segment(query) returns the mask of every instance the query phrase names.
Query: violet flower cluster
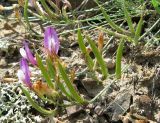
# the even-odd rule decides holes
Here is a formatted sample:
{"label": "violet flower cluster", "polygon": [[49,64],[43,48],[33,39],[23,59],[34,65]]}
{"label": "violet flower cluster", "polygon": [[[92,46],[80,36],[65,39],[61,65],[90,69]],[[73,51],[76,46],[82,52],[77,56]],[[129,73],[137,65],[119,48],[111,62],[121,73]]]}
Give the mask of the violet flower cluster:
{"label": "violet flower cluster", "polygon": [[[28,62],[32,64],[33,66],[37,66],[38,67],[36,59],[33,54],[29,48],[29,46],[27,42],[25,41],[24,40],[24,44],[23,48],[20,48],[20,53],[22,57],[20,61],[20,71],[19,69],[17,75],[19,79],[19,81],[20,81],[24,83],[25,85],[31,89],[32,89],[33,84],[32,83],[30,79],[31,74],[29,70]],[[44,36],[44,47],[47,52],[47,55],[50,55],[52,58],[52,56],[57,54],[59,49],[60,45],[57,33],[53,27],[48,27],[45,29]]]}

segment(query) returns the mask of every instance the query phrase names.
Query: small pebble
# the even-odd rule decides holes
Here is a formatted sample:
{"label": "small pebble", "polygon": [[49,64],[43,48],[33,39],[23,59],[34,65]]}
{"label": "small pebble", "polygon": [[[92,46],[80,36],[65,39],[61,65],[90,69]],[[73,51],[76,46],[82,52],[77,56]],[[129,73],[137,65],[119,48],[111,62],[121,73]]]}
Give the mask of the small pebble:
{"label": "small pebble", "polygon": [[107,68],[112,69],[115,67],[115,61],[109,58],[104,59],[105,63],[106,61]]}
{"label": "small pebble", "polygon": [[5,58],[1,58],[0,62],[0,66],[5,67],[7,66],[7,62],[6,62]]}
{"label": "small pebble", "polygon": [[94,108],[95,106],[95,105],[91,103],[90,105],[89,103],[87,107],[90,109]]}
{"label": "small pebble", "polygon": [[95,113],[93,116],[93,123],[98,123],[98,117]]}
{"label": "small pebble", "polygon": [[79,106],[75,105],[72,106],[66,108],[66,109],[68,116],[75,115],[73,114],[78,114],[84,110]]}
{"label": "small pebble", "polygon": [[98,115],[100,115],[102,112],[103,111],[101,105],[100,107],[99,105],[95,107],[94,112]]}

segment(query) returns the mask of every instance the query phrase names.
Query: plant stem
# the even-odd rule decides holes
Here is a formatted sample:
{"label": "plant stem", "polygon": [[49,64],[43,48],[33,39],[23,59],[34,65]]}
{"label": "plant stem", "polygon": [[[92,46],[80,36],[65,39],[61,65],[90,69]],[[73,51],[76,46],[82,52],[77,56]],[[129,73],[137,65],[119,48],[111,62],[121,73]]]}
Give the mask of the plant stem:
{"label": "plant stem", "polygon": [[151,32],[154,27],[160,22],[160,17],[152,26],[152,27],[145,32],[138,40],[140,41],[142,39],[150,32]]}
{"label": "plant stem", "polygon": [[102,30],[108,34],[114,36],[118,38],[121,38],[125,39],[130,42],[133,42],[133,39],[130,37],[126,35],[121,34],[116,32],[111,31],[111,30],[100,27],[98,27],[100,31],[101,30]]}

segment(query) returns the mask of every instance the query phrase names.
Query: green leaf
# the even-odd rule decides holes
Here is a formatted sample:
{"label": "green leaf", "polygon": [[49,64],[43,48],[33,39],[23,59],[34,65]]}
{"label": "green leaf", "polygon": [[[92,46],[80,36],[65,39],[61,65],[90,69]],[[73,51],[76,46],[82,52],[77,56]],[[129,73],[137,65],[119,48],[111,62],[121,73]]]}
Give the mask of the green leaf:
{"label": "green leaf", "polygon": [[49,74],[51,78],[55,79],[56,73],[54,65],[52,63],[51,59],[47,58],[46,61],[47,66]]}
{"label": "green leaf", "polygon": [[64,81],[70,92],[72,96],[77,102],[82,104],[85,103],[84,99],[82,98],[81,97],[75,89],[70,80],[69,81],[69,76],[68,78],[67,74],[61,64],[58,62],[58,67],[61,75]]}
{"label": "green leaf", "polygon": [[71,99],[71,95],[66,91],[64,86],[63,83],[61,83],[56,77],[55,79],[56,75],[56,72],[51,60],[48,58],[46,61],[49,72],[50,76],[55,80],[58,87],[62,92],[63,93],[70,99]]}
{"label": "green leaf", "polygon": [[87,36],[88,43],[89,43],[96,58],[99,65],[100,65],[102,74],[103,74],[104,78],[107,78],[108,72],[108,70],[106,64],[103,59],[101,54],[96,46],[96,44]]}
{"label": "green leaf", "polygon": [[66,22],[70,22],[70,21],[68,17],[66,9],[62,8],[62,14],[64,18],[64,19]]}
{"label": "green leaf", "polygon": [[27,26],[29,29],[30,30],[36,34],[36,35],[40,35],[32,29],[28,19],[28,4],[29,0],[25,0],[24,11],[24,18],[26,21]]}
{"label": "green leaf", "polygon": [[160,14],[160,1],[154,0],[152,0],[152,3],[156,11]]}
{"label": "green leaf", "polygon": [[131,16],[128,11],[126,7],[125,2],[125,0],[123,0],[124,3],[122,3],[122,6],[125,16],[126,19],[130,30],[133,36],[134,36],[135,32],[132,21]]}
{"label": "green leaf", "polygon": [[59,8],[54,2],[53,0],[47,0],[47,1],[51,6],[54,10],[55,8],[55,11],[60,13],[61,10]]}
{"label": "green leaf", "polygon": [[80,28],[79,30],[78,28],[78,43],[81,50],[83,54],[86,54],[87,52],[86,47],[84,43],[83,38],[81,32]]}
{"label": "green leaf", "polygon": [[55,113],[55,110],[47,110],[38,105],[31,97],[29,92],[21,86],[20,87],[21,89],[29,101],[32,106],[41,113],[45,115],[55,115],[56,111]]}
{"label": "green leaf", "polygon": [[36,58],[38,65],[38,66],[40,69],[43,75],[43,76],[45,79],[49,87],[54,88],[54,85],[51,80],[49,76],[47,71],[42,62],[42,59],[38,56],[40,55],[36,54]]}
{"label": "green leaf", "polygon": [[42,5],[46,11],[47,14],[49,15],[50,19],[55,18],[57,18],[59,16],[53,12],[50,8],[45,1],[46,0],[40,0],[40,1]]}
{"label": "green leaf", "polygon": [[123,50],[124,42],[124,40],[122,39],[119,44],[117,51],[116,58],[116,77],[117,79],[121,78],[121,62]]}
{"label": "green leaf", "polygon": [[141,15],[141,17],[136,28],[135,37],[134,36],[135,45],[139,44],[138,43],[138,40],[140,36],[142,28],[143,22],[143,15]]}
{"label": "green leaf", "polygon": [[72,96],[67,92],[65,86],[64,88],[64,84],[58,81],[57,84],[58,88],[62,91],[63,95],[64,93],[66,97],[67,96],[68,99],[72,99]]}
{"label": "green leaf", "polygon": [[93,69],[94,63],[92,59],[89,55],[89,54],[86,49],[86,47],[84,43],[82,35],[80,29],[78,29],[78,43],[81,50],[85,57],[85,59],[87,63],[88,68],[91,70]]}
{"label": "green leaf", "polygon": [[106,11],[105,10],[98,2],[98,0],[95,0],[95,1],[99,7],[103,14],[103,15],[110,26],[118,32],[122,33],[126,33],[127,31],[123,29],[119,26],[114,23],[110,18]]}
{"label": "green leaf", "polygon": [[[40,17],[38,18],[40,18],[44,21],[46,19],[46,15],[44,15],[44,13],[41,7],[41,4],[39,2],[35,2],[34,7],[36,11],[36,13],[40,15]],[[38,17],[38,16],[37,15],[37,17]]]}
{"label": "green leaf", "polygon": [[88,52],[86,55],[85,53],[85,59],[88,67],[92,72],[93,69],[94,63],[92,59],[89,55]]}
{"label": "green leaf", "polygon": [[24,17],[26,21],[27,25],[29,28],[30,29],[31,28],[28,18],[28,14],[27,10],[28,8],[28,4],[29,0],[25,0],[24,11]]}

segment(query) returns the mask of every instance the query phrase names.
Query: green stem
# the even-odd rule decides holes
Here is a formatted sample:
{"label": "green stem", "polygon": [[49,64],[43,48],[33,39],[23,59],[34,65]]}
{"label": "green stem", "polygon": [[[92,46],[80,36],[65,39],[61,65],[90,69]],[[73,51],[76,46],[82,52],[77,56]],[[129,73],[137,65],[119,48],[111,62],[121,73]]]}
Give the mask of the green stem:
{"label": "green stem", "polygon": [[60,63],[59,61],[58,63],[58,67],[61,75],[63,79],[69,90],[72,95],[72,96],[75,100],[81,104],[85,104],[86,102],[78,93],[73,86],[70,80],[69,81],[69,76],[68,78],[67,74],[64,69]]}
{"label": "green stem", "polygon": [[96,4],[97,3],[101,10],[106,20],[112,28],[116,30],[116,31],[124,34],[128,34],[130,33],[126,30],[125,30],[119,26],[114,23],[110,18],[110,17],[106,12],[102,6],[98,3],[98,0],[95,0]]}
{"label": "green stem", "polygon": [[40,0],[42,4],[42,5],[46,11],[49,16],[51,20],[54,19],[58,18],[58,15],[54,13],[53,12],[46,3],[45,0]]}
{"label": "green stem", "polygon": [[55,115],[56,114],[55,110],[47,110],[43,108],[36,103],[35,102],[31,97],[28,91],[21,86],[20,87],[21,89],[26,96],[29,101],[34,108],[45,115]]}
{"label": "green stem", "polygon": [[116,32],[111,31],[111,30],[100,27],[98,27],[100,31],[101,30],[102,30],[108,34],[114,36],[118,38],[122,38],[125,39],[130,42],[134,42],[134,40],[130,37],[126,35],[121,34]]}

